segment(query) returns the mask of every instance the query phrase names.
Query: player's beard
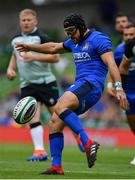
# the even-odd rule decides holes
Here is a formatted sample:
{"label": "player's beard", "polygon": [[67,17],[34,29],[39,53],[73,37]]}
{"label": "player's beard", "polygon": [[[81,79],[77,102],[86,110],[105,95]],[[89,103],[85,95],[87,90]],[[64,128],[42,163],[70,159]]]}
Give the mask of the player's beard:
{"label": "player's beard", "polygon": [[71,38],[74,43],[74,44],[78,44],[80,42],[80,38],[76,38],[72,37]]}

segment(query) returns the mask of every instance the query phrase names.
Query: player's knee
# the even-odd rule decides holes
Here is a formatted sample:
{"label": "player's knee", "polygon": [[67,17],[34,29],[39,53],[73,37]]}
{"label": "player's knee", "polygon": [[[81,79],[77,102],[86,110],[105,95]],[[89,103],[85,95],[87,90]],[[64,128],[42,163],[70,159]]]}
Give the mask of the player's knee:
{"label": "player's knee", "polygon": [[48,124],[49,133],[53,133],[53,123],[51,119]]}
{"label": "player's knee", "polygon": [[[48,124],[49,134],[52,133],[54,133],[54,129],[55,123],[54,121],[50,120]],[[57,128],[57,127],[56,126],[56,128]]]}
{"label": "player's knee", "polygon": [[55,113],[59,116],[63,111],[67,109],[68,108],[60,103],[56,103],[58,104],[55,106]]}
{"label": "player's knee", "polygon": [[51,119],[51,120],[48,125],[49,130],[49,134],[57,133],[58,132],[62,132],[64,127],[63,122],[61,121],[57,121],[57,119]]}

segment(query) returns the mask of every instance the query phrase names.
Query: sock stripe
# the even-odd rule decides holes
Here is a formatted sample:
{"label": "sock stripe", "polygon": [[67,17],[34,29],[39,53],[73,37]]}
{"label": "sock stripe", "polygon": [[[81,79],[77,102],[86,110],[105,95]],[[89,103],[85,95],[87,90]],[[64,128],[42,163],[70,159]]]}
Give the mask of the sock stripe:
{"label": "sock stripe", "polygon": [[65,117],[66,117],[72,113],[72,111],[68,109],[66,109],[66,110],[62,112],[59,116],[60,119],[64,121]]}
{"label": "sock stripe", "polygon": [[36,127],[42,125],[40,121],[38,122],[36,122],[29,125],[31,129]]}
{"label": "sock stripe", "polygon": [[49,139],[52,139],[58,137],[63,137],[63,133],[59,132],[51,134],[49,134]]}

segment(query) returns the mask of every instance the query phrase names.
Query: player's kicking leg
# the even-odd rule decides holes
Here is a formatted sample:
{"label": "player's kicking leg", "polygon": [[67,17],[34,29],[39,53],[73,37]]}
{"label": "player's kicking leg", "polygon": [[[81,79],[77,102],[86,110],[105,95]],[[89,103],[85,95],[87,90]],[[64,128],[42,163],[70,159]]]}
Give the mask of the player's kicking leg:
{"label": "player's kicking leg", "polygon": [[86,154],[87,158],[88,166],[90,168],[94,165],[97,158],[97,150],[98,150],[100,145],[98,144],[100,143],[94,142],[92,144],[90,143],[86,144],[85,147]]}

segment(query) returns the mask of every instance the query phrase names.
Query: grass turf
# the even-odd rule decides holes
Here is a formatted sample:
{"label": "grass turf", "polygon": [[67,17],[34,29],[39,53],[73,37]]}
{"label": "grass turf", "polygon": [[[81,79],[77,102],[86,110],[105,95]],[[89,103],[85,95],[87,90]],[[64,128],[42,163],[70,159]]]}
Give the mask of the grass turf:
{"label": "grass turf", "polygon": [[50,165],[50,160],[43,162],[27,162],[25,159],[31,154],[32,150],[32,146],[30,145],[4,144],[0,144],[0,179],[135,179],[135,167],[128,164],[133,157],[135,152],[134,149],[130,149],[124,148],[120,149],[116,148],[110,148],[100,147],[98,154],[98,159],[95,166],[93,168],[89,169],[87,165],[85,154],[83,154],[78,150],[76,146],[66,146],[63,153],[63,166],[65,174],[64,176],[54,175],[49,176],[43,175],[38,174],[47,169]]}

